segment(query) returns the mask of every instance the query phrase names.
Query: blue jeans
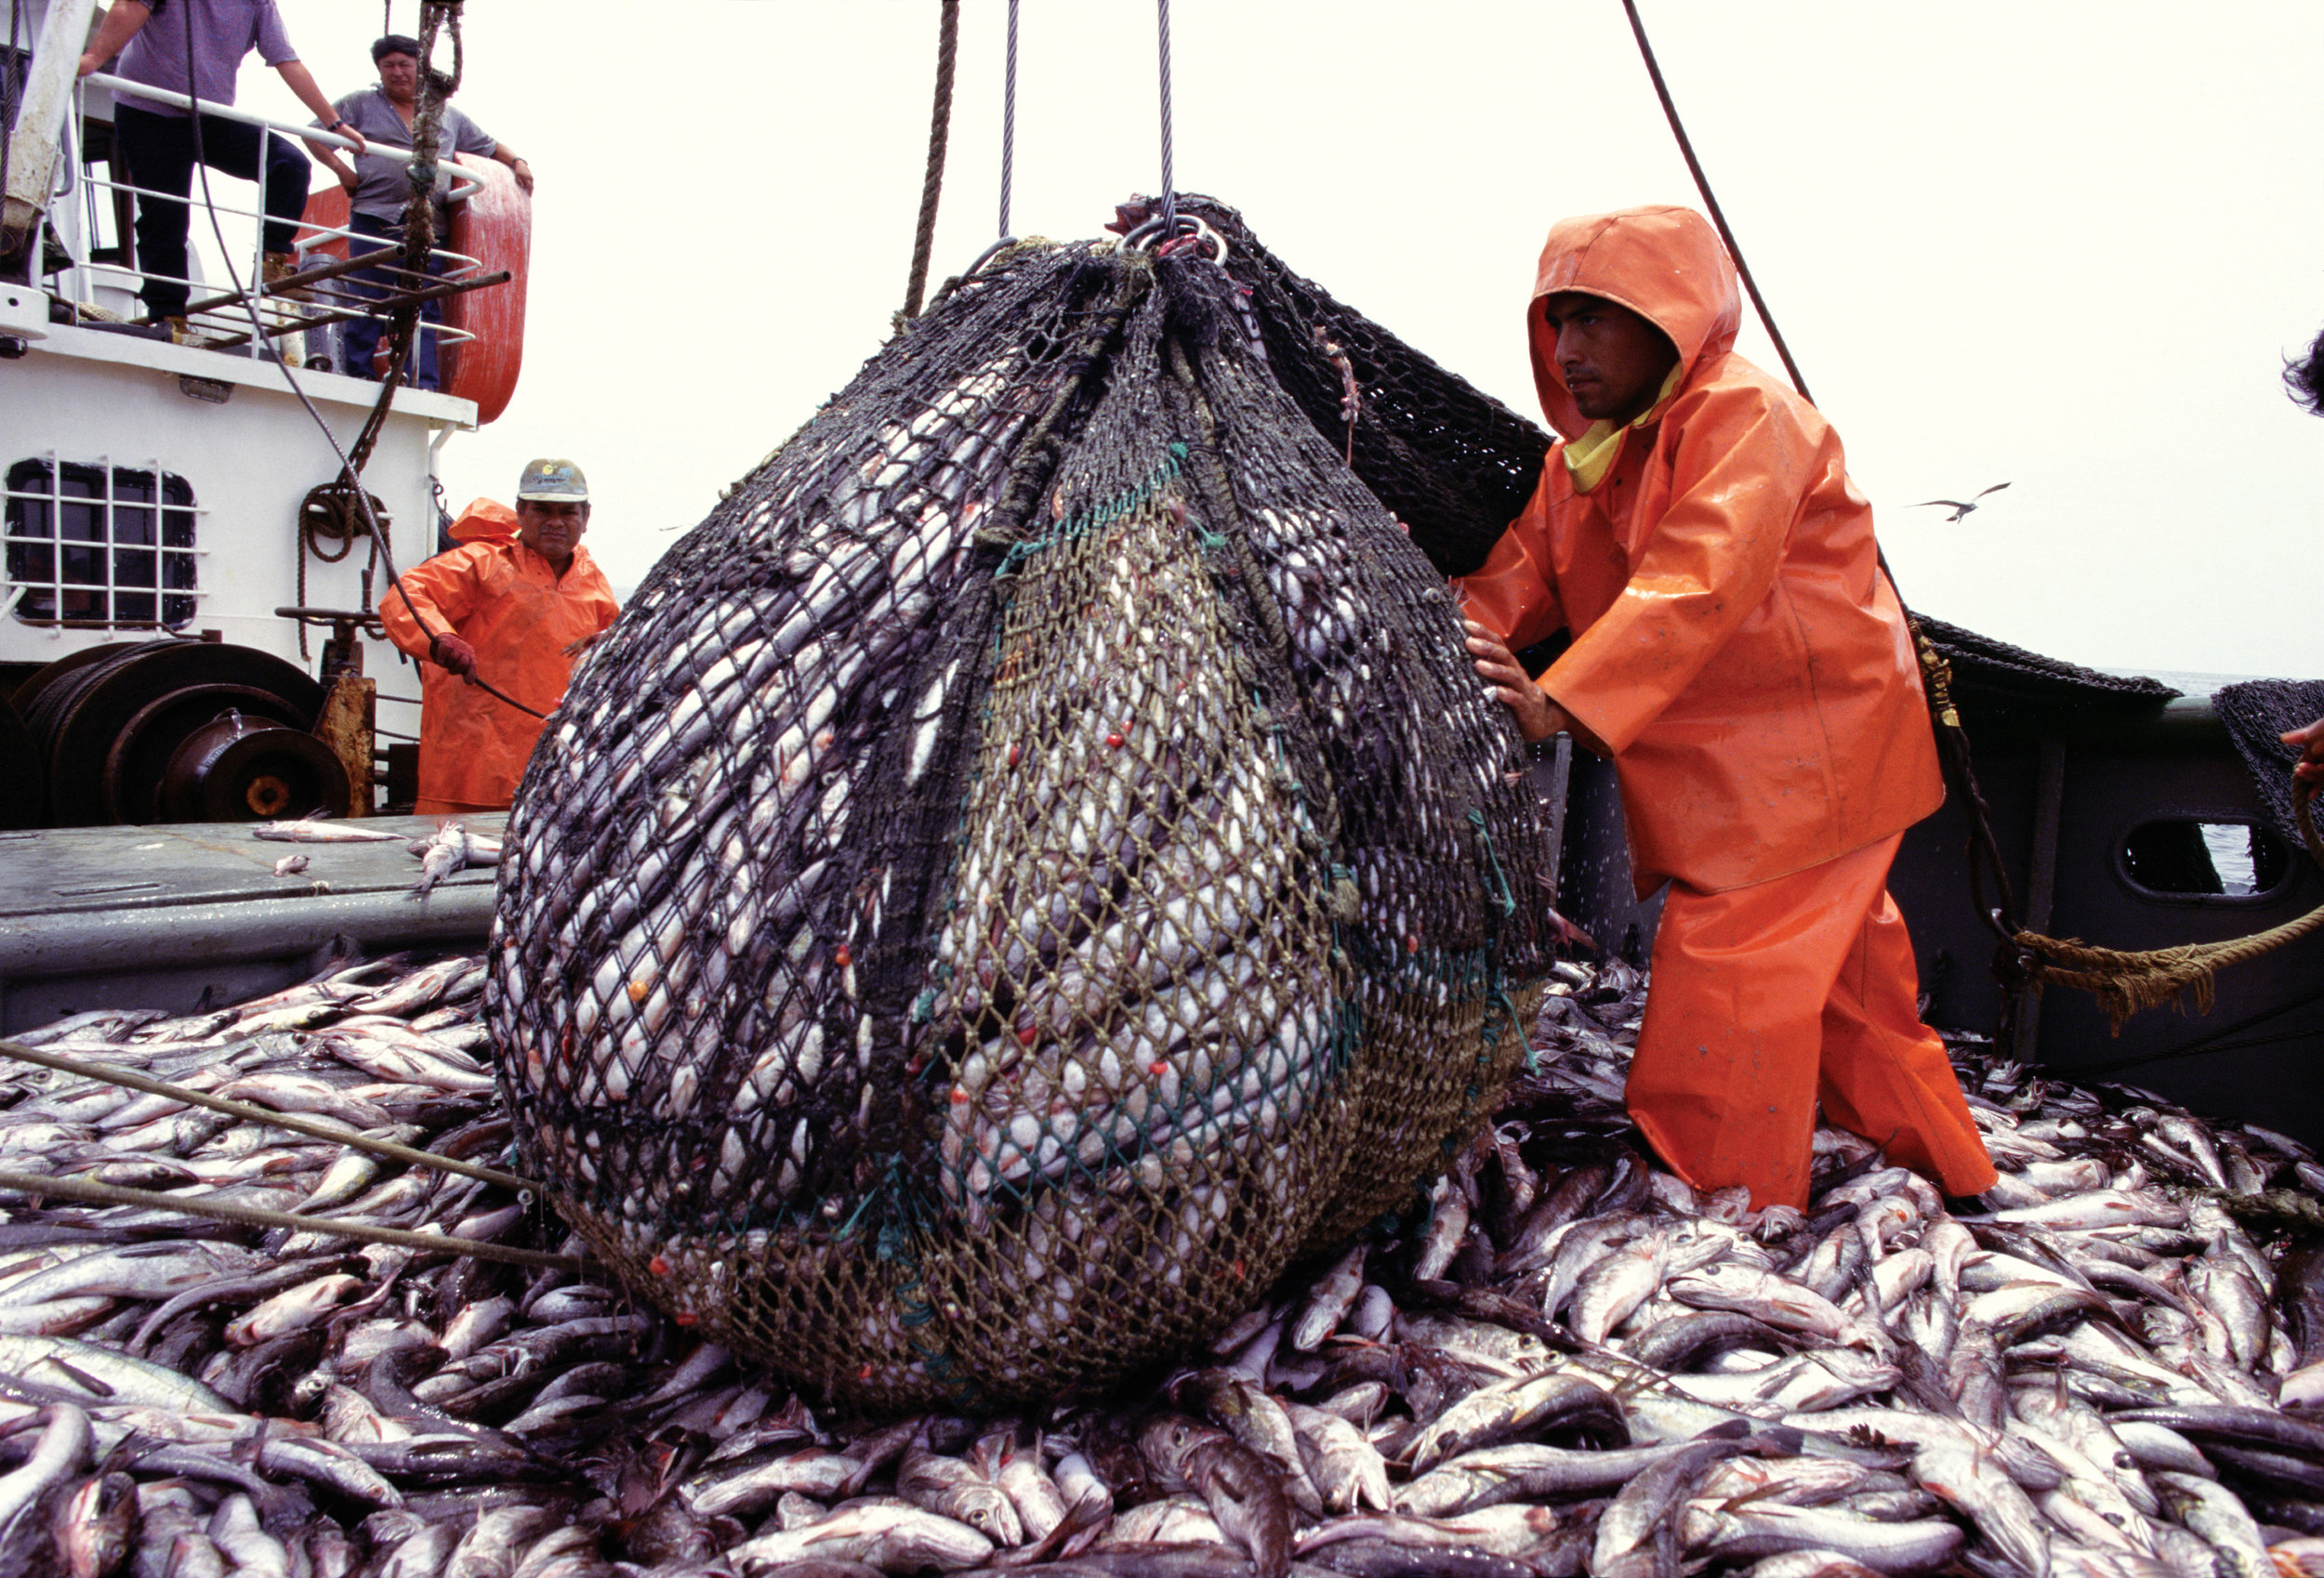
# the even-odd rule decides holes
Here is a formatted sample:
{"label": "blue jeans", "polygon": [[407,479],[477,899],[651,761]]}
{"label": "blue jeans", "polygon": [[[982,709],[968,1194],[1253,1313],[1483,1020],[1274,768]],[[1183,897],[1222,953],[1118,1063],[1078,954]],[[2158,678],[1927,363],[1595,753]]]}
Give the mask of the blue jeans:
{"label": "blue jeans", "polygon": [[[344,371],[361,378],[376,379],[373,358],[390,325],[385,318],[366,317],[350,320],[342,325],[341,342],[348,364]],[[350,256],[402,248],[403,231],[403,223],[357,213],[350,219]],[[417,333],[408,386],[433,392],[440,388],[438,335],[424,326]],[[370,300],[386,297],[398,288],[398,279],[385,270],[364,269],[341,277],[353,296]],[[423,302],[420,315],[425,325],[442,322],[442,298]],[[445,260],[430,257],[427,270],[430,278],[442,275]]]}

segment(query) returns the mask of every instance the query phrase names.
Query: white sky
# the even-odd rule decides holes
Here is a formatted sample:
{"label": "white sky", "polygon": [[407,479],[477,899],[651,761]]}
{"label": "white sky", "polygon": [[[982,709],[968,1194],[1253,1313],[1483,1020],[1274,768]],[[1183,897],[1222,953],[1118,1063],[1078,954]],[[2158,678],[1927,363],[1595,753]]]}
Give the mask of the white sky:
{"label": "white sky", "polygon": [[[1680,107],[1750,262],[1880,517],[1882,534],[1910,600],[1934,615],[2088,664],[2324,676],[2317,538],[2324,519],[2324,427],[2280,393],[2280,361],[2324,325],[2322,6],[2297,4],[2034,6],[2005,0],[1907,7],[1850,0],[1647,0],[1643,8]],[[590,546],[625,585],[878,349],[905,289],[927,133],[936,0],[487,0],[468,7],[465,111],[530,157],[539,178],[524,379],[506,417],[444,451],[448,494],[506,496],[524,458],[566,454],[587,468],[598,504]],[[1234,203],[1285,261],[1529,415],[1537,415],[1519,321],[1542,233],[1561,215],[1695,197],[1614,0],[1175,0],[1177,184]],[[1023,0],[1014,230],[1065,238],[1094,234],[1120,197],[1158,184],[1152,0]],[[967,0],[935,276],[961,268],[995,235],[1004,0]],[[332,94],[368,84],[376,0],[278,0],[301,55]],[[1911,502],[2013,483],[1958,526]],[[242,101],[291,112],[288,91],[252,61]],[[416,31],[416,0],[392,0],[396,30]],[[1754,325],[1744,353],[1776,365]]]}

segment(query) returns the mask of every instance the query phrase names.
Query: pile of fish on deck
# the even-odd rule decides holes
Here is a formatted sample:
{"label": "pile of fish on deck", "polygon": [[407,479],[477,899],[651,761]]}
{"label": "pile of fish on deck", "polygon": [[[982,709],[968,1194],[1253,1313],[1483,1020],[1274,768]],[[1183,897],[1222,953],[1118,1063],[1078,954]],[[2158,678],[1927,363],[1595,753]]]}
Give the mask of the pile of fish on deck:
{"label": "pile of fish on deck", "polygon": [[[2234,1578],[2323,1573],[2324,1435],[2299,1409],[2318,1401],[2317,1250],[2248,1237],[2220,1198],[2324,1185],[2308,1151],[2264,1130],[2216,1128],[2130,1092],[2082,1092],[1973,1055],[1962,1065],[2004,1180],[1983,1212],[1963,1216],[1852,1137],[1822,1131],[1816,1194],[1806,1214],[1701,1197],[1644,1164],[1618,1102],[1644,983],[1617,963],[1598,975],[1566,965],[1540,1024],[1541,1061],[1410,1227],[1296,1276],[1188,1367],[1131,1395],[1037,1418],[852,1420],[821,1410],[597,1281],[428,1252],[7,1196],[0,1265],[0,1571],[495,1578],[1008,1570],[1045,1573],[1667,1574],[1749,1569],[1768,1578],[1927,1571]],[[481,1161],[506,1152],[476,1013],[481,962],[361,963],[241,1007],[166,1020],[149,1013],[86,1013],[23,1037],[48,1048]],[[0,1067],[0,1165],[536,1247],[575,1246],[560,1224],[503,1190],[27,1066]]]}

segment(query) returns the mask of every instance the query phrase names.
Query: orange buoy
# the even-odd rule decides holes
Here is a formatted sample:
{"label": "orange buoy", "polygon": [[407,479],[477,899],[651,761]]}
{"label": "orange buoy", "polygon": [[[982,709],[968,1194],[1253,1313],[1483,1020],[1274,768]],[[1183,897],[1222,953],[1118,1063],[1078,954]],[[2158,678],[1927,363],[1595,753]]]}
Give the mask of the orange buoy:
{"label": "orange buoy", "polygon": [[[442,391],[476,403],[480,426],[501,415],[514,393],[522,368],[531,227],[531,202],[506,165],[465,153],[456,157],[462,174],[482,183],[482,190],[452,210],[450,234],[442,243],[447,250],[476,258],[483,274],[507,270],[511,277],[506,283],[449,297],[443,303],[443,326],[474,335],[472,341],[445,340],[440,351]],[[309,196],[298,239],[309,263],[349,256],[346,237],[324,233],[347,228],[350,214],[347,192],[334,182]]]}

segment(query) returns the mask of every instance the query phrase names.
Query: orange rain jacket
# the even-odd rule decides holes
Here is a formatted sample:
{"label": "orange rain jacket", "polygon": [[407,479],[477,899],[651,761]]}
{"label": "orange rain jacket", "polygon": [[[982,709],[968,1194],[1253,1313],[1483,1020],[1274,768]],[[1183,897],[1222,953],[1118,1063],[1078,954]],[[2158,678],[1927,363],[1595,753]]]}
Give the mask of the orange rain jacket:
{"label": "orange rain jacket", "polygon": [[[1575,640],[1538,683],[1615,753],[1639,895],[1670,878],[1706,893],[1767,881],[1865,848],[1933,812],[1944,796],[1935,746],[1900,603],[1877,566],[1871,506],[1846,477],[1840,439],[1811,404],[1732,351],[1741,315],[1735,270],[1709,223],[1684,207],[1649,207],[1559,222],[1547,238],[1527,314],[1533,365],[1544,412],[1566,441],[1552,447],[1537,493],[1481,570],[1464,580],[1466,613],[1519,650],[1568,627]],[[1590,493],[1578,492],[1565,451],[1591,427],[1565,388],[1540,299],[1567,290],[1612,300],[1653,321],[1677,346],[1682,372],[1675,389],[1625,438],[1611,468]]]}
{"label": "orange rain jacket", "polygon": [[[565,575],[515,537],[492,533],[495,512],[513,522],[513,514],[487,499],[469,505],[454,532],[476,531],[473,540],[403,572],[402,583],[429,630],[457,634],[476,648],[478,676],[543,714],[554,711],[569,685],[574,661],[563,649],[609,627],[619,611],[610,586],[584,546],[577,546]],[[429,660],[429,640],[391,585],[378,610],[391,641],[418,661],[423,683],[417,812],[426,813],[508,808],[544,722],[505,704]]]}

